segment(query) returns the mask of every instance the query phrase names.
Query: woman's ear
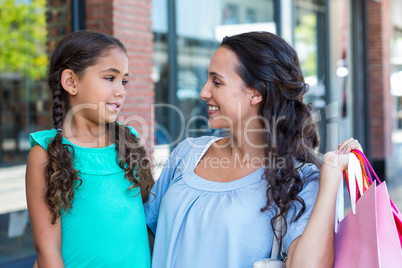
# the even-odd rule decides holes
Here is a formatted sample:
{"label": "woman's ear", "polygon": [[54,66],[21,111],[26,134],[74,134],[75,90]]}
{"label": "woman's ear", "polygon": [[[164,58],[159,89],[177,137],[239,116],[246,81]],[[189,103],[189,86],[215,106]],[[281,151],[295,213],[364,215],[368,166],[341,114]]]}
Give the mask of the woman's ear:
{"label": "woman's ear", "polygon": [[76,95],[77,93],[77,88],[76,83],[77,77],[71,69],[66,69],[62,72],[61,79],[61,84],[65,91],[66,90],[69,94],[73,95]]}
{"label": "woman's ear", "polygon": [[251,96],[250,100],[251,104],[251,105],[255,105],[259,104],[262,100],[262,96],[261,93],[256,90],[253,90]]}

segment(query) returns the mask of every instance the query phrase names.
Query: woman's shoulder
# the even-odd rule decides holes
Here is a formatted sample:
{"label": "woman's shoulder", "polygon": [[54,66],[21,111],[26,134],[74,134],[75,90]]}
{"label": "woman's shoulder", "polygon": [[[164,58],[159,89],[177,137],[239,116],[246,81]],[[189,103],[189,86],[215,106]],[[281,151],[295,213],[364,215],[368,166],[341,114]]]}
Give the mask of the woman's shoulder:
{"label": "woman's shoulder", "polygon": [[192,152],[196,153],[197,152],[203,151],[204,148],[212,142],[217,141],[215,140],[220,139],[219,137],[211,136],[200,136],[202,137],[192,138],[187,138],[178,144],[178,145],[175,150],[174,150],[176,154],[183,154]]}
{"label": "woman's shoulder", "polygon": [[55,129],[50,129],[52,130],[43,130],[32,133],[29,136],[30,144],[31,148],[35,146],[35,145],[39,145],[45,149],[47,149],[47,147],[48,145],[55,136],[57,132],[56,131]]}
{"label": "woman's shoulder", "polygon": [[216,139],[216,137],[210,136],[201,136],[203,137],[191,138],[187,138],[179,143],[174,149],[169,156],[169,160],[171,167],[178,167],[190,161],[195,161],[204,151],[207,146]]}
{"label": "woman's shoulder", "polygon": [[314,172],[312,173],[319,172],[319,168],[314,164],[312,163],[303,163],[297,160],[294,160],[295,167],[300,173],[304,174]]}

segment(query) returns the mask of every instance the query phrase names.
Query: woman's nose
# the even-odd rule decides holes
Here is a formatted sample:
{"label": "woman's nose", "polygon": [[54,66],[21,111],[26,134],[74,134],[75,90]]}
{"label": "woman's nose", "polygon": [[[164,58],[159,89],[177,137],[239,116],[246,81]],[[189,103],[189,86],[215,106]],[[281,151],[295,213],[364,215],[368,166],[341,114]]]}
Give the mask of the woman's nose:
{"label": "woman's nose", "polygon": [[203,87],[200,93],[200,95],[201,99],[206,100],[210,98],[211,98],[211,94],[210,87],[208,81],[207,82]]}

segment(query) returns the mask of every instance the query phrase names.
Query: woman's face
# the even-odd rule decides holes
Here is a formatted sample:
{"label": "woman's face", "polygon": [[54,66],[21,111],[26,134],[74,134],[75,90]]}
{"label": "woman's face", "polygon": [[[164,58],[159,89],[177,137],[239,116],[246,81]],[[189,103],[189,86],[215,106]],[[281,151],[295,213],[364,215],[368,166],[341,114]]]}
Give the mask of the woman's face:
{"label": "woman's face", "polygon": [[256,91],[245,87],[243,81],[234,69],[240,64],[234,52],[224,47],[219,47],[212,57],[208,70],[208,79],[200,93],[200,97],[207,102],[209,118],[209,124],[213,129],[220,128],[232,130],[239,127],[243,128],[248,125],[250,120],[257,120],[258,110],[258,105],[255,105],[256,100]]}

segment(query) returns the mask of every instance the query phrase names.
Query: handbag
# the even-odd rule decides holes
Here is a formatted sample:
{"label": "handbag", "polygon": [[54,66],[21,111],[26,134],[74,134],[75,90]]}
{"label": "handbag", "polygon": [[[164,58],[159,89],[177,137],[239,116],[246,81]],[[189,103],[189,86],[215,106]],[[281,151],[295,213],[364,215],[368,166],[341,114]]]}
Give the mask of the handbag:
{"label": "handbag", "polygon": [[[344,202],[337,202],[336,224],[335,243],[335,268],[360,268],[373,268],[402,267],[402,250],[397,227],[397,216],[401,215],[399,211],[390,199],[385,182],[378,185],[372,179],[368,168],[370,168],[374,175],[378,178],[365,156],[360,152],[356,150],[349,155],[349,160],[348,171],[343,173],[346,180],[351,201],[351,211],[342,219],[343,215],[338,211],[343,210]],[[341,190],[343,193],[343,187],[338,188],[338,198]],[[342,200],[339,197],[337,201]]]}
{"label": "handbag", "polygon": [[[285,268],[286,266],[286,262],[279,259],[280,255],[280,253],[283,257],[285,253],[283,242],[279,240],[278,237],[282,237],[283,227],[283,221],[284,221],[283,217],[279,217],[281,218],[278,218],[275,224],[275,233],[273,241],[271,254],[271,258],[262,259],[262,260],[253,263],[253,268]],[[282,242],[282,247],[280,246],[281,242]],[[280,251],[281,248],[281,253]]]}
{"label": "handbag", "polygon": [[[286,268],[286,250],[285,252],[283,241],[277,239],[278,237],[282,237],[283,231],[284,218],[281,217],[276,220],[275,225],[275,233],[272,246],[271,254],[271,258],[267,258],[253,263],[253,268]],[[295,159],[294,158],[295,169],[301,172],[304,168],[313,165],[310,163],[303,163]],[[281,256],[283,260],[280,259]]]}
{"label": "handbag", "polygon": [[[276,239],[283,236],[283,231],[284,217],[279,217],[275,223],[275,233],[272,246],[271,254],[271,258],[262,259],[253,263],[253,268],[286,268],[286,250],[285,252],[283,241]],[[313,165],[310,163],[303,163],[295,159],[294,158],[295,169],[301,172],[304,168]],[[281,256],[283,260],[280,259]]]}

